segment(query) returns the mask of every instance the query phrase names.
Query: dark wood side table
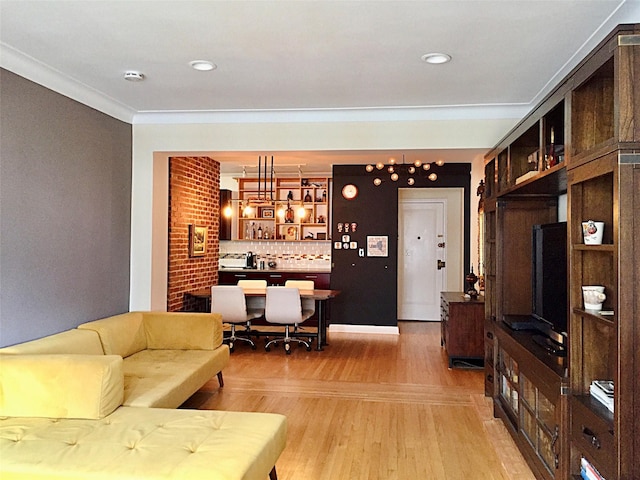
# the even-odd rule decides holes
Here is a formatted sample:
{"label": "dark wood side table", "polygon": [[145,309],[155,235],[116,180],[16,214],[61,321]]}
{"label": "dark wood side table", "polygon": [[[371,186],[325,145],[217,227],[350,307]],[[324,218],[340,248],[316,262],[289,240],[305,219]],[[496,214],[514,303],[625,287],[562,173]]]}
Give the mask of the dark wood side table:
{"label": "dark wood side table", "polygon": [[482,367],[484,360],[484,297],[480,296],[475,299],[466,299],[463,292],[441,292],[441,346],[445,347],[449,361],[449,367],[459,366]]}

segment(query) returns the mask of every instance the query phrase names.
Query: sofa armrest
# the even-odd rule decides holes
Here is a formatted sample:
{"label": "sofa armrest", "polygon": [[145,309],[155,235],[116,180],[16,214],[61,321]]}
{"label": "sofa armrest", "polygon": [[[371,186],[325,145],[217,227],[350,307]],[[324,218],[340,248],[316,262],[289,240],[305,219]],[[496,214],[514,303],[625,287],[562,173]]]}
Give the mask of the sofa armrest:
{"label": "sofa armrest", "polygon": [[201,350],[214,350],[222,344],[223,335],[222,322],[222,315],[215,313],[165,312],[143,312],[143,320],[147,338],[147,349]]}

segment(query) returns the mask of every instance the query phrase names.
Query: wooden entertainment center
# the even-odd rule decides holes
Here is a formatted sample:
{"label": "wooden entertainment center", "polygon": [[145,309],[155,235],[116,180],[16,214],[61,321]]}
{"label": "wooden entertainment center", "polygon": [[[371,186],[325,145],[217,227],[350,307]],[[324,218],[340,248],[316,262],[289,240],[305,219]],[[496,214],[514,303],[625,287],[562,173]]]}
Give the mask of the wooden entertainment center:
{"label": "wooden entertainment center", "polygon": [[[640,25],[620,25],[596,48],[518,125],[485,156],[484,250],[485,268],[485,392],[494,398],[494,414],[502,419],[538,479],[580,479],[581,463],[586,462],[607,479],[640,479],[640,295],[636,291],[640,285]],[[564,355],[551,352],[533,338],[537,332],[511,329],[502,320],[505,315],[530,315],[532,311],[531,258],[533,225],[567,220],[568,350]],[[613,380],[615,393],[613,413],[589,393],[593,380]],[[604,285],[606,297],[601,313],[583,308],[582,285]],[[583,241],[582,221],[601,221],[605,223],[602,245],[587,245]]]}

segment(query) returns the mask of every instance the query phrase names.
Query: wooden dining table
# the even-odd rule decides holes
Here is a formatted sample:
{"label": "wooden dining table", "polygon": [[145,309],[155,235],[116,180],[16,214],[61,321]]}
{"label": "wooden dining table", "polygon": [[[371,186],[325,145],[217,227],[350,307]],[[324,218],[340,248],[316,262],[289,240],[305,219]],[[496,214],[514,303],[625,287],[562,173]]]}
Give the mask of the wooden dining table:
{"label": "wooden dining table", "polygon": [[[341,293],[339,290],[323,289],[315,289],[311,290],[305,289],[300,289],[300,294],[301,298],[312,299],[316,302],[316,309],[318,321],[318,329],[316,347],[316,351],[322,351],[327,344],[327,337],[326,332],[328,323],[327,312],[327,302]],[[188,292],[188,294],[195,298],[204,299],[207,305],[207,311],[210,311],[211,292],[211,288]],[[246,297],[266,297],[266,288],[242,288]]]}

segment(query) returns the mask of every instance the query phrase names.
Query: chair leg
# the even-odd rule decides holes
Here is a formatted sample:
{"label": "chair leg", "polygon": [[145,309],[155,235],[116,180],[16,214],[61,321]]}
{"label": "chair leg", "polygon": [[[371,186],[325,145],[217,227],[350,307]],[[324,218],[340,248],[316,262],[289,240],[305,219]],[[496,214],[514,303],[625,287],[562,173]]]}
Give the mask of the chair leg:
{"label": "chair leg", "polygon": [[217,373],[217,376],[219,383],[220,388],[224,387],[224,383],[222,371],[221,371]]}
{"label": "chair leg", "polygon": [[272,480],[277,480],[277,476],[276,467],[274,466],[270,472],[269,475],[269,479]]}
{"label": "chair leg", "polygon": [[255,350],[256,348],[255,342],[248,336],[250,331],[247,325],[247,337],[242,336],[238,337],[236,335],[236,325],[231,323],[231,330],[230,335],[227,340],[229,341],[229,349],[232,354],[234,350],[234,345],[236,341],[241,341],[246,342],[250,344],[252,349]]}

